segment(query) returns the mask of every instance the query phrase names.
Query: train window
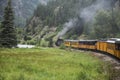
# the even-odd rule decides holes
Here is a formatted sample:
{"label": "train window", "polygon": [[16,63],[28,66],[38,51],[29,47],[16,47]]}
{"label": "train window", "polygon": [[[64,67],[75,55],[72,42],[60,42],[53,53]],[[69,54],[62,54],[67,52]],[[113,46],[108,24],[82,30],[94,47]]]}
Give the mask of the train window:
{"label": "train window", "polygon": [[119,50],[120,50],[120,44],[116,44],[116,49]]}
{"label": "train window", "polygon": [[94,40],[93,42],[89,42],[89,45],[95,45],[96,43]]}
{"label": "train window", "polygon": [[84,43],[83,42],[79,42],[79,44],[83,45]]}
{"label": "train window", "polygon": [[80,42],[79,43],[79,44],[88,45],[96,45],[96,42],[98,41],[82,41]]}

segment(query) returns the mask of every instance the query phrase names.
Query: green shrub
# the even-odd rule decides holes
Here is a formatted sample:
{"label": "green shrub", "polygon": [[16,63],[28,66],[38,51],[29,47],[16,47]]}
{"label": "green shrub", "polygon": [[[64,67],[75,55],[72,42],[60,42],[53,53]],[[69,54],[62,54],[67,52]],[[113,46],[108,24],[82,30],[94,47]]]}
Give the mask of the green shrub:
{"label": "green shrub", "polygon": [[25,41],[33,39],[30,37],[32,36],[24,36],[24,39]]}
{"label": "green shrub", "polygon": [[48,47],[48,42],[44,40],[41,40],[40,46],[44,47]]}
{"label": "green shrub", "polygon": [[61,44],[60,47],[60,49],[65,49],[67,47],[63,44]]}
{"label": "green shrub", "polygon": [[34,40],[30,40],[26,42],[28,43],[26,44],[32,45],[36,45],[36,42]]}

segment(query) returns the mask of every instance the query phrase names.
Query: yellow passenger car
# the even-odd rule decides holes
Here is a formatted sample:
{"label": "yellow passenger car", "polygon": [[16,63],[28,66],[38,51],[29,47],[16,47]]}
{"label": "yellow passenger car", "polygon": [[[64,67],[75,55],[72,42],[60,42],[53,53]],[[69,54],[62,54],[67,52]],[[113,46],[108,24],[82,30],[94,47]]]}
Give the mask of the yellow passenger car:
{"label": "yellow passenger car", "polygon": [[111,40],[107,41],[107,52],[119,58],[120,60],[120,41],[118,41],[117,39],[113,41]]}

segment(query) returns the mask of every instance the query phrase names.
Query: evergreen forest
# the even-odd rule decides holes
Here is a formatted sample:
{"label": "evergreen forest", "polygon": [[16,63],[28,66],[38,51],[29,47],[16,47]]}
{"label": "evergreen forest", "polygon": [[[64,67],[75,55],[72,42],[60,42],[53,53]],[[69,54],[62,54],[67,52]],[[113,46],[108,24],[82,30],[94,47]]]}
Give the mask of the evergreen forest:
{"label": "evergreen forest", "polygon": [[[11,2],[11,5],[13,12],[9,14],[15,18],[10,21],[12,21],[11,26],[13,25],[13,28],[15,28],[15,32],[14,30],[12,31],[16,34],[17,42],[14,43],[17,44],[15,43],[26,44],[31,44],[41,46],[54,46],[55,41],[59,38],[66,39],[101,39],[116,38],[120,38],[120,32],[119,34],[120,28],[120,1],[118,0],[46,0],[46,3],[39,3],[39,5],[37,5],[36,9],[34,9],[32,16],[26,18],[26,21],[24,21],[25,26],[21,26],[15,24],[18,24],[15,22],[19,19],[16,20],[15,10],[13,5]],[[1,18],[0,29],[1,27],[0,33],[4,25],[5,19],[4,19],[7,14],[7,11],[4,11],[4,16],[2,20]],[[19,21],[20,24],[23,21]]]}

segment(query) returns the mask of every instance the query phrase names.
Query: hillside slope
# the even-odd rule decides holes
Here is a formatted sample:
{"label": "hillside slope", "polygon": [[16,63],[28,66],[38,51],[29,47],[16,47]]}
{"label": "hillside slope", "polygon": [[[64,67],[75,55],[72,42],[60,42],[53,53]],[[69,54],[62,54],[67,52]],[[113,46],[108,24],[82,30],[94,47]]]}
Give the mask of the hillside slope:
{"label": "hillside slope", "polygon": [[[54,0],[52,1],[51,1],[46,5],[45,6],[41,4],[40,4],[34,12],[34,14],[32,18],[31,19],[27,21],[27,24],[25,28],[25,32],[26,36],[30,37],[31,39],[39,44],[41,41],[42,40],[43,42],[46,41],[45,43],[51,43],[56,39],[60,37],[70,39],[78,39],[82,34],[84,39],[85,38],[84,35],[91,36],[94,31],[94,25],[96,16],[99,12],[99,11],[103,10],[110,13],[111,16],[111,9],[117,5],[118,5],[119,1],[117,0],[112,1],[112,0],[107,1],[105,0],[70,0]],[[49,36],[51,33],[51,37]],[[48,41],[49,39],[51,41]]]}
{"label": "hillside slope", "polygon": [[[15,21],[17,26],[24,26],[26,22],[26,19],[29,19],[32,15],[34,11],[35,8],[36,10],[36,8],[39,3],[46,4],[46,1],[49,1],[47,0],[12,0],[13,10],[14,8],[15,18],[16,20]],[[4,7],[6,6],[7,0],[0,0],[0,20],[2,20],[3,13],[4,11]]]}

